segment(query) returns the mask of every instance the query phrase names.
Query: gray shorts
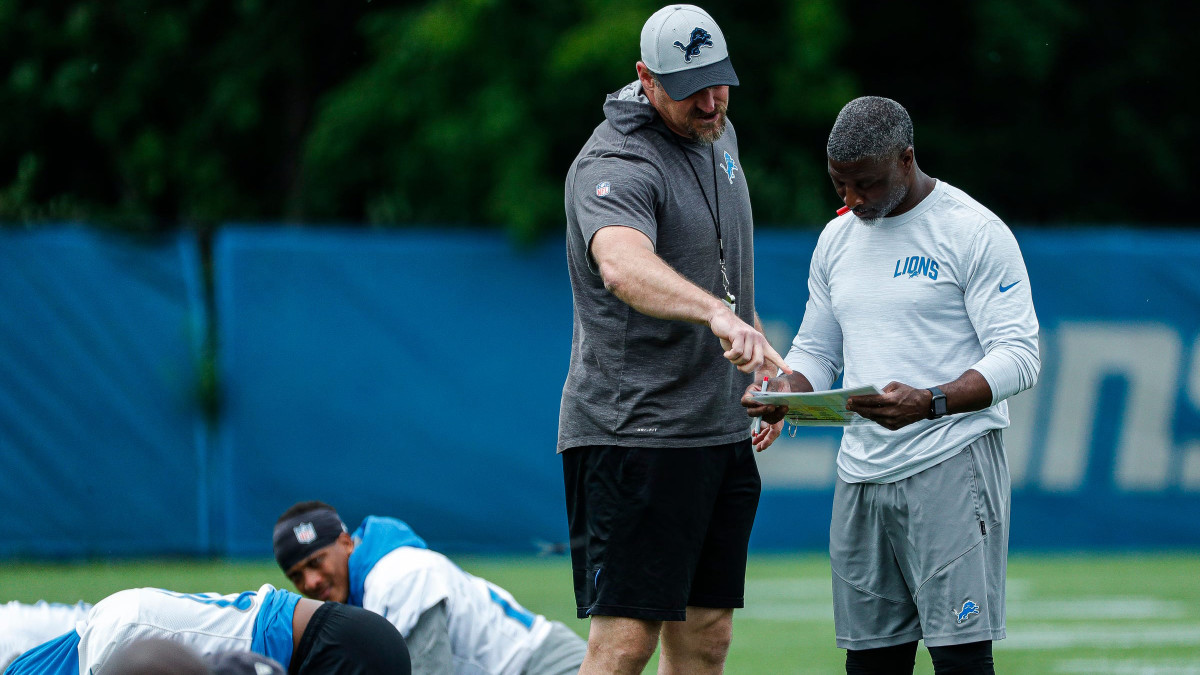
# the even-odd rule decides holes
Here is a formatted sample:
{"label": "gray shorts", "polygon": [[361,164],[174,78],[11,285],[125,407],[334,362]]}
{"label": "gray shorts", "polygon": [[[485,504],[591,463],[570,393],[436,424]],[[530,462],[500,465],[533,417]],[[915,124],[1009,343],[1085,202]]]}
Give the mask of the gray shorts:
{"label": "gray shorts", "polygon": [[892,483],[847,483],[838,479],[835,490],[830,537],[836,643],[839,648],[860,650],[891,646],[924,639],[927,648],[1005,638],[1005,582],[1010,516],[1010,479],[1000,430],[994,430],[975,440],[960,453],[920,473]]}

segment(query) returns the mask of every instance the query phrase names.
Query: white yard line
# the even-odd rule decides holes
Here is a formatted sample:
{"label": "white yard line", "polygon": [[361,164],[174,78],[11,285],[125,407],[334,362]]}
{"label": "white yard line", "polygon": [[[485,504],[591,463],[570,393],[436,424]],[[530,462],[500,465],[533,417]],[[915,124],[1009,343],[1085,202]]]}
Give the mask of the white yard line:
{"label": "white yard line", "polygon": [[1125,649],[1149,646],[1186,645],[1200,645],[1200,623],[1146,624],[1125,624],[1072,622],[1068,624],[1019,624],[1016,628],[1009,626],[1006,640],[995,643],[996,649],[1017,650],[1049,650],[1076,647],[1089,647],[1111,649]]}
{"label": "white yard line", "polygon": [[1029,620],[1041,620],[1062,619],[1085,620],[1116,619],[1121,620],[1146,619],[1175,619],[1187,617],[1189,613],[1186,604],[1181,601],[1170,601],[1146,596],[1090,597],[1086,596],[1070,599],[1050,599],[1009,598],[1007,609],[1008,619]]}
{"label": "white yard line", "polygon": [[1053,673],[1088,675],[1200,675],[1200,658],[1183,660],[1177,659],[1072,659],[1060,661],[1054,667]]}
{"label": "white yard line", "polygon": [[[1014,579],[1009,581],[1008,614],[1008,639],[997,643],[998,648],[1011,649],[1044,650],[1081,646],[1121,649],[1149,645],[1200,645],[1200,623],[1178,621],[1190,617],[1189,606],[1181,601],[1167,600],[1146,596],[1090,596],[1056,599],[1035,594],[1028,580]],[[833,622],[831,584],[827,578],[808,578],[749,579],[746,588],[746,608],[736,612],[737,618],[785,622]],[[1131,623],[1139,620],[1155,621],[1155,623]],[[1165,625],[1161,620],[1174,620]]]}

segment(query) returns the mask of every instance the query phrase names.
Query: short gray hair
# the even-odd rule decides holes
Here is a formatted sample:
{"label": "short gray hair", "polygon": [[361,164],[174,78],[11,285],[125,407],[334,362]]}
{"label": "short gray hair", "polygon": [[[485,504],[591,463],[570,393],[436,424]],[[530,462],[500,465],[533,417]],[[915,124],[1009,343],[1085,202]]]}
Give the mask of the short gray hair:
{"label": "short gray hair", "polygon": [[827,141],[827,156],[834,161],[851,162],[866,158],[882,158],[896,156],[906,148],[913,145],[913,124],[905,108],[895,101],[887,98],[872,96],[865,96],[853,100],[844,106],[838,115]]}

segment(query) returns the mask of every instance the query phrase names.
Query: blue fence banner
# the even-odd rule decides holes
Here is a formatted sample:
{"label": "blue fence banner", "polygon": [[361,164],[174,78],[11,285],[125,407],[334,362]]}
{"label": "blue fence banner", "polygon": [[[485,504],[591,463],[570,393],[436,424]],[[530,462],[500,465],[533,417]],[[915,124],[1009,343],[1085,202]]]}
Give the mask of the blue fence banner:
{"label": "blue fence banner", "polygon": [[499,233],[375,233],[282,229],[224,228],[214,247],[223,413],[217,452],[227,470],[223,504],[227,551],[237,554],[268,553],[274,520],[293,502],[317,498],[332,503],[349,522],[371,513],[403,517],[422,537],[443,548],[532,551],[539,543],[563,541],[566,531],[561,465],[555,453],[558,405],[570,351],[571,301],[561,241],[517,252]]}
{"label": "blue fence banner", "polygon": [[[1127,229],[1036,230],[1013,228],[1028,268],[1041,329],[1042,368],[1038,386],[1009,400],[1012,423],[1004,435],[1013,485],[1011,546],[1015,548],[1081,549],[1086,548],[1197,547],[1200,541],[1200,413],[1200,234],[1193,231],[1138,231]],[[766,490],[752,543],[767,548],[824,547],[830,510],[839,431],[806,431],[784,438],[759,457]],[[772,345],[786,350],[803,315],[809,259],[817,237],[772,232],[756,235],[757,305]]]}
{"label": "blue fence banner", "polygon": [[206,322],[197,249],[190,237],[170,236],[137,241],[66,226],[30,231],[0,230],[0,491],[8,507],[0,510],[0,556],[130,555],[152,553],[206,553],[210,549],[207,494],[207,429],[199,403],[198,364]]}
{"label": "blue fence banner", "polygon": [[[213,314],[204,314],[198,252],[185,236],[138,243],[68,228],[31,232],[0,231],[0,491],[20,508],[0,513],[0,556],[207,552],[245,556],[269,555],[272,526],[280,513],[297,500],[319,499],[336,505],[351,525],[369,513],[403,517],[437,549],[527,552],[566,542],[561,463],[555,452],[558,407],[569,358],[572,304],[561,238],[521,249],[492,232],[228,226],[219,231],[212,252]],[[1041,326],[1042,371],[1038,386],[1010,400],[1012,426],[1004,433],[1013,485],[1011,546],[1016,549],[1200,548],[1200,326],[1200,232],[1117,229],[1015,229],[1026,261]],[[840,429],[804,429],[757,456],[765,488],[751,543],[755,551],[825,549]],[[756,235],[757,307],[772,345],[785,352],[803,315],[815,232],[762,231]],[[197,393],[197,347],[209,320],[217,335],[218,414],[206,425]]]}

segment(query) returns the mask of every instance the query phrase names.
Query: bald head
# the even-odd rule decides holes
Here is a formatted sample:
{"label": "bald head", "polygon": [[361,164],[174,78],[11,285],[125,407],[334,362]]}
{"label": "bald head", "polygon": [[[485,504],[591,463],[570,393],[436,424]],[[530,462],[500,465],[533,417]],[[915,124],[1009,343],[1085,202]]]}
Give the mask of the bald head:
{"label": "bald head", "polygon": [[856,162],[862,159],[879,159],[896,157],[906,148],[913,145],[913,126],[907,111],[897,102],[883,97],[868,96],[855,99],[845,105],[839,114],[830,133],[827,144],[827,157],[835,162]]}
{"label": "bald head", "polygon": [[105,673],[116,675],[209,675],[209,671],[197,653],[186,645],[166,639],[150,638],[133,642],[118,649],[108,661],[104,669]]}

